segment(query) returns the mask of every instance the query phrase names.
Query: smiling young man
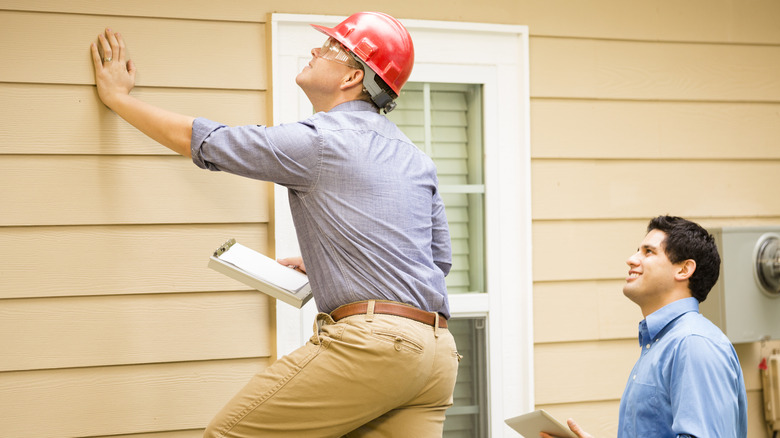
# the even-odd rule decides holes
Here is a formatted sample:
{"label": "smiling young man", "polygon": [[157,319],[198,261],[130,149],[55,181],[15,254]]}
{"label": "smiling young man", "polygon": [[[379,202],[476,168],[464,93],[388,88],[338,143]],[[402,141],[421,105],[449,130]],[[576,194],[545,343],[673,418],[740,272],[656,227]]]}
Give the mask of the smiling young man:
{"label": "smiling young man", "polygon": [[312,58],[295,79],[312,104],[316,113],[303,121],[270,127],[258,125],[231,127],[213,121],[176,114],[142,102],[129,94],[134,85],[135,65],[127,58],[122,36],[107,29],[91,47],[98,93],[103,102],[129,123],[167,147],[190,158],[199,168],[229,172],[286,186],[302,258],[280,261],[306,269],[319,312],[311,341],[259,373],[218,413],[206,430],[207,437],[428,437],[441,436],[446,409],[452,404],[459,357],[446,321],[450,316],[445,279],[452,265],[449,232],[434,163],[379,111],[390,112],[413,67],[414,51],[410,34],[399,21],[383,13],[363,12],[354,14],[333,28],[311,25],[328,37],[322,46],[311,50]]}
{"label": "smiling young man", "polygon": [[[714,239],[705,229],[695,223],[678,217],[660,216],[650,220],[647,232],[636,253],[627,259],[629,270],[623,289],[624,295],[639,306],[645,318],[639,325],[640,356],[631,373],[620,403],[618,438],[669,438],[682,437],[715,438],[744,438],[747,434],[747,403],[742,371],[734,348],[722,332],[698,312],[698,303],[704,301],[719,277],[720,258]],[[580,438],[593,438],[570,419],[569,426]]]}

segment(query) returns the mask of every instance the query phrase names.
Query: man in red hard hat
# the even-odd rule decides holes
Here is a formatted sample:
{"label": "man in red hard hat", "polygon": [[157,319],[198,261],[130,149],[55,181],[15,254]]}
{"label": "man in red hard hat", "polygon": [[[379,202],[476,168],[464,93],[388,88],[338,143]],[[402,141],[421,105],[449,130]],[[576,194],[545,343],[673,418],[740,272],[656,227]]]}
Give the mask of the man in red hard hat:
{"label": "man in red hard hat", "polygon": [[229,127],[206,119],[175,114],[131,97],[136,68],[127,57],[122,36],[107,29],[91,47],[99,98],[129,123],[170,149],[193,160],[200,167],[272,182],[288,187],[289,200],[302,256],[279,261],[296,265],[308,273],[318,312],[311,341],[257,374],[217,415],[205,431],[207,437],[370,437],[441,437],[445,410],[450,406],[460,357],[446,323],[450,314],[444,278],[452,267],[449,232],[433,162],[379,111],[389,112],[413,68],[414,50],[409,32],[395,19],[383,13],[363,12],[352,15],[332,28],[312,25],[328,37],[322,47],[311,50],[312,59],[295,79],[312,103],[317,114],[299,122],[272,127],[260,126]]}

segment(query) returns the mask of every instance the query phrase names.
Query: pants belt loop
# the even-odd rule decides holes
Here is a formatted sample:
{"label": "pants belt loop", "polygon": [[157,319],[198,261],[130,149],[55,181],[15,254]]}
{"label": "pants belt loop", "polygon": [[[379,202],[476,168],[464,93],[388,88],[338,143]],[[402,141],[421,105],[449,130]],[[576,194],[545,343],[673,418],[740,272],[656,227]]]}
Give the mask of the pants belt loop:
{"label": "pants belt loop", "polygon": [[318,314],[315,319],[313,326],[313,330],[314,338],[316,339],[315,344],[316,345],[320,345],[320,341],[319,332],[321,328],[322,324],[321,319],[319,314]]}
{"label": "pants belt loop", "polygon": [[434,334],[435,338],[438,338],[439,336],[438,332],[439,326],[439,318],[440,316],[438,312],[433,312],[434,314]]}
{"label": "pants belt loop", "polygon": [[366,318],[366,322],[372,322],[374,318],[374,312],[376,300],[369,300],[367,305]]}

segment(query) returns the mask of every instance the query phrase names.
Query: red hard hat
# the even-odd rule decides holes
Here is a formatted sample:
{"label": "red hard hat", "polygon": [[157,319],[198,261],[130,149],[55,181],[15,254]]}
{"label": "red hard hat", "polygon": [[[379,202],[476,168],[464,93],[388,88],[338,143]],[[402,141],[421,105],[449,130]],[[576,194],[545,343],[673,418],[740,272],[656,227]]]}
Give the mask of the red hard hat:
{"label": "red hard hat", "polygon": [[352,15],[332,28],[311,24],[314,28],[335,39],[367,64],[397,95],[410,76],[414,62],[414,50],[411,36],[403,25],[396,19],[386,14],[378,12],[360,12]]}

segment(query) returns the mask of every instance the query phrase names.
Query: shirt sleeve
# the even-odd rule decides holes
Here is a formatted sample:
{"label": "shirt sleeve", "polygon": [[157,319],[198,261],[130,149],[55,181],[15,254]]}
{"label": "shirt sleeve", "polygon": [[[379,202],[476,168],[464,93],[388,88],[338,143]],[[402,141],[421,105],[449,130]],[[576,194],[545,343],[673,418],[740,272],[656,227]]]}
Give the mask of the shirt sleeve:
{"label": "shirt sleeve", "polygon": [[273,182],[303,192],[309,191],[316,181],[320,168],[322,149],[322,141],[312,121],[304,121],[272,127],[256,125],[230,127],[199,117],[193,123],[193,133],[191,143],[192,161],[200,168],[215,171],[223,171],[250,178]]}
{"label": "shirt sleeve", "polygon": [[437,189],[433,196],[432,220],[433,218],[432,252],[434,262],[444,274],[445,276],[449,274],[452,265],[451,246],[451,242],[444,204],[442,199]]}
{"label": "shirt sleeve", "polygon": [[684,338],[680,343],[670,370],[670,386],[673,421],[672,430],[678,436],[711,437],[737,437],[740,405],[739,401],[741,373],[736,355],[731,353],[731,347],[719,344],[702,336],[692,335]]}

